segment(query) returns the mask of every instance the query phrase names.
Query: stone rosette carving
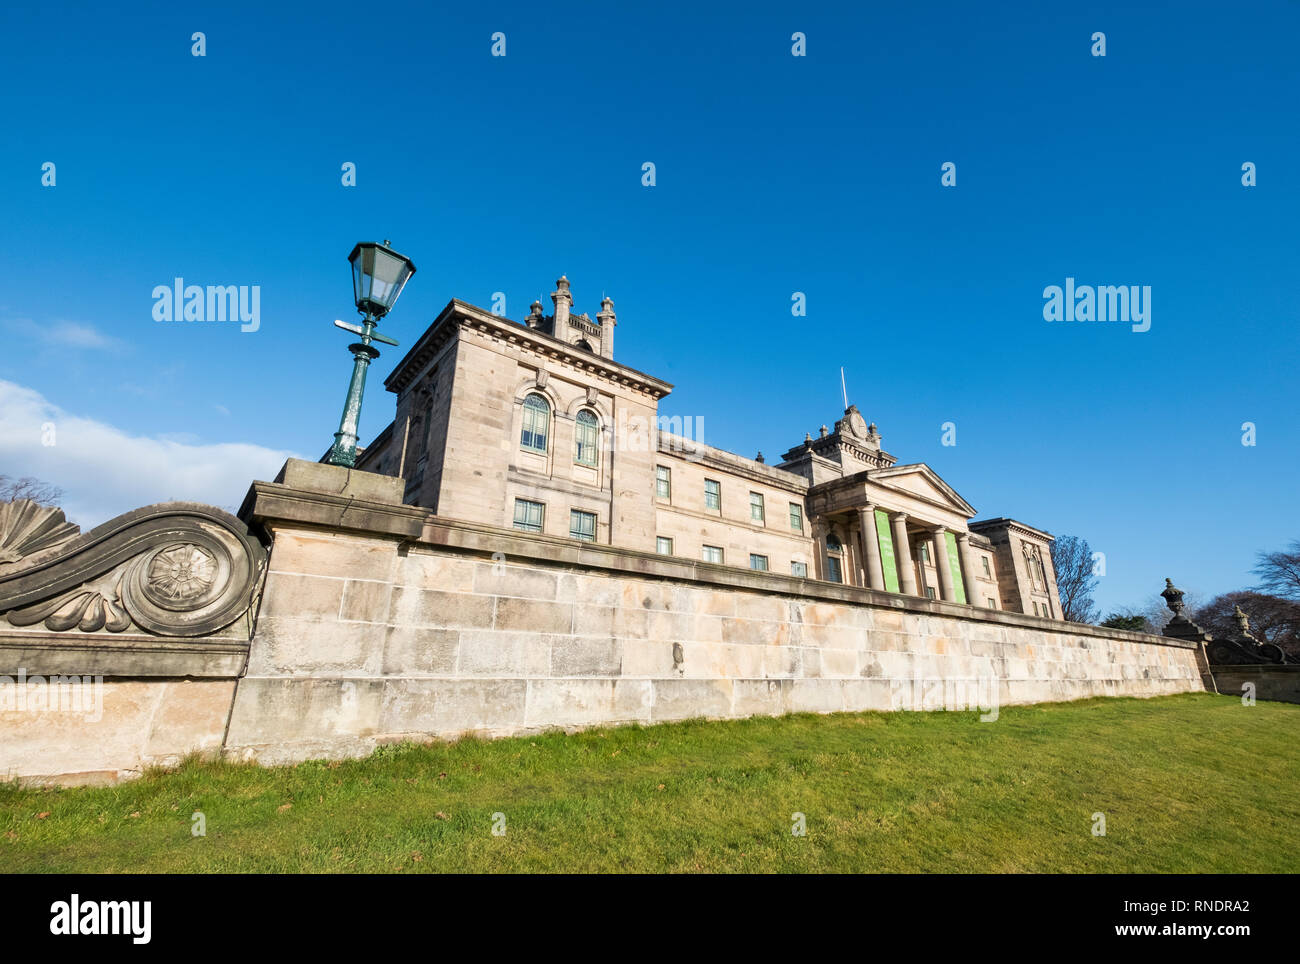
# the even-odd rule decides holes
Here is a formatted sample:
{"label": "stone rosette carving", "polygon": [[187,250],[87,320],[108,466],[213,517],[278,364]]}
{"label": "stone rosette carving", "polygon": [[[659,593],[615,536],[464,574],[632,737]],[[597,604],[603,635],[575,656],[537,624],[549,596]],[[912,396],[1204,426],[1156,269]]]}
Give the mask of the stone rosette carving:
{"label": "stone rosette carving", "polygon": [[180,502],[155,505],[132,511],[67,542],[54,552],[41,552],[0,571],[0,625],[42,628],[57,632],[141,632],[165,636],[193,637],[212,634],[229,626],[249,611],[266,565],[266,550],[239,519],[211,506]]}

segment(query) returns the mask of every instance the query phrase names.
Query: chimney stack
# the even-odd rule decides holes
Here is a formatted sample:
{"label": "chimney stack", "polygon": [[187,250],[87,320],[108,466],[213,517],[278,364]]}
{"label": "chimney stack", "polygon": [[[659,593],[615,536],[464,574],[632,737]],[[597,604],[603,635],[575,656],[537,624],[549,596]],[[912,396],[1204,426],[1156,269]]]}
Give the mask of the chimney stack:
{"label": "chimney stack", "polygon": [[616,315],[613,309],[614,302],[606,295],[601,302],[601,310],[596,316],[601,330],[601,339],[600,354],[605,357],[613,359],[613,351],[614,329],[617,323]]}
{"label": "chimney stack", "polygon": [[553,337],[567,341],[567,333],[570,310],[573,300],[570,290],[570,284],[566,276],[562,275],[556,282],[557,290],[550,295],[555,306]]}

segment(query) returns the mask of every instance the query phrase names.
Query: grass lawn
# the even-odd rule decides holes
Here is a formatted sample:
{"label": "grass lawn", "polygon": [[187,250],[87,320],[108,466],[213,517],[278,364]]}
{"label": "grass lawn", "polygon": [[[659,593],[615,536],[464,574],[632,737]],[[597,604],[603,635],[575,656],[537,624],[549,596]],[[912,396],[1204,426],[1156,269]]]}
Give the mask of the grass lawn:
{"label": "grass lawn", "polygon": [[[862,713],[628,727],[485,742],[387,747],[365,760],[276,768],[195,762],[115,787],[53,790],[0,785],[0,871],[127,872],[569,871],[574,872],[1234,872],[1300,872],[1300,706],[1275,703],[1244,707],[1236,697],[1193,694],[1144,700],[1112,698],[1002,709],[998,722],[980,723],[975,713]],[[191,835],[193,812],[206,815],[206,837]],[[806,815],[806,837],[791,834],[795,811]],[[1105,814],[1106,836],[1093,836],[1093,813]],[[494,813],[505,814],[505,835],[492,834]]]}

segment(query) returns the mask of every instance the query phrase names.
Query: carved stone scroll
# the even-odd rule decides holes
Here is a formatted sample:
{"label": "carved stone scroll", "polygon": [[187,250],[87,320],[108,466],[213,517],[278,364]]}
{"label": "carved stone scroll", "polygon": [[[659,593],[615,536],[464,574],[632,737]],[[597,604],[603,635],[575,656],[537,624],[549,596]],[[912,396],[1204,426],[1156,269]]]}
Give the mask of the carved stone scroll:
{"label": "carved stone scroll", "polygon": [[[177,502],[149,506],[127,513],[75,538],[44,520],[41,538],[13,537],[13,532],[0,527],[0,547],[8,547],[13,558],[0,568],[0,630],[6,621],[16,627],[42,626],[46,630],[120,633],[128,630],[166,636],[194,637],[212,634],[232,624],[249,610],[266,564],[266,551],[240,520],[209,505]],[[17,524],[33,531],[31,509],[0,513],[0,526]]]}

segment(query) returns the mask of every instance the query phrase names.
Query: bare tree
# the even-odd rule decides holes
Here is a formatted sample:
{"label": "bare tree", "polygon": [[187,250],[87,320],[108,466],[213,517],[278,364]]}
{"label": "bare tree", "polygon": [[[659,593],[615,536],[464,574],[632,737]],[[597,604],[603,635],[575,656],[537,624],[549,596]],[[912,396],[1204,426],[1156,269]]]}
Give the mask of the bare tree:
{"label": "bare tree", "polygon": [[1292,542],[1286,550],[1273,552],[1262,552],[1258,554],[1258,562],[1252,570],[1261,580],[1258,590],[1262,593],[1293,600],[1300,601],[1300,539]]}
{"label": "bare tree", "polygon": [[55,506],[63,499],[64,491],[56,486],[31,477],[16,478],[0,474],[0,503],[12,502],[22,499],[27,499],[42,505]]}
{"label": "bare tree", "polygon": [[1098,610],[1091,595],[1097,584],[1091,549],[1087,541],[1080,537],[1066,535],[1057,537],[1051,547],[1051,557],[1056,576],[1064,620],[1082,623],[1092,623],[1098,616]]}

